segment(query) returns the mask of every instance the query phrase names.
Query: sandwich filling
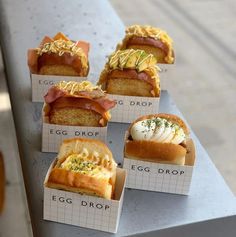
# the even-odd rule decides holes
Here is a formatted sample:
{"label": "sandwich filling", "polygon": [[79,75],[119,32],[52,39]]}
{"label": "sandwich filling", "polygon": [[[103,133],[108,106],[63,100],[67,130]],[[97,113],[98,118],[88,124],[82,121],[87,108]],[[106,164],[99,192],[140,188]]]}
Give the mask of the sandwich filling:
{"label": "sandwich filling", "polygon": [[165,143],[180,144],[185,141],[186,136],[184,130],[177,124],[167,120],[168,119],[157,117],[152,117],[154,118],[147,119],[140,121],[136,122],[131,128],[130,133],[132,137],[133,140],[149,140],[156,141],[160,143]]}
{"label": "sandwich filling", "polygon": [[135,69],[139,72],[141,72],[150,67],[155,67],[157,62],[156,58],[151,54],[146,53],[144,50],[125,49],[127,50],[119,50],[112,54],[108,62],[110,69],[114,70],[117,69],[123,70],[124,68],[131,69]]}
{"label": "sandwich filling", "polygon": [[93,154],[89,154],[88,150],[85,148],[83,148],[82,152],[78,153],[73,153],[66,158],[65,161],[60,164],[60,168],[77,173],[85,174],[90,176],[94,176],[107,179],[111,178],[112,174],[111,169],[113,169],[116,164],[112,161],[110,160],[108,154],[103,157],[99,157],[99,156],[98,152],[94,151]]}

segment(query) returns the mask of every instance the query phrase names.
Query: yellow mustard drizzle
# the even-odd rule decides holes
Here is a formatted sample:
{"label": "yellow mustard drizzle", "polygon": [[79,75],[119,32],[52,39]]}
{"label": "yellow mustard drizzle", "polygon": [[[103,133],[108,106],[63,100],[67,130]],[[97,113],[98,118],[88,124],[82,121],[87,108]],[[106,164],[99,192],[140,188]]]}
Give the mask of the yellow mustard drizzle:
{"label": "yellow mustard drizzle", "polygon": [[73,95],[77,92],[84,91],[90,92],[94,90],[99,90],[104,93],[101,89],[100,86],[93,85],[90,81],[84,81],[80,82],[70,81],[69,82],[63,81],[58,82],[60,83],[55,84],[55,88],[56,87],[60,89],[65,90],[70,94]]}
{"label": "yellow mustard drizzle", "polygon": [[69,40],[68,40],[59,39],[54,41],[45,43],[41,48],[36,48],[37,54],[41,55],[40,56],[44,53],[55,53],[61,56],[65,53],[69,53],[72,56],[76,55],[80,57],[81,59],[82,67],[84,68],[88,68],[88,60],[85,54],[81,48],[76,45],[77,44]]}
{"label": "yellow mustard drizzle", "polygon": [[[147,54],[146,52],[142,50],[127,49],[125,50],[119,50],[112,54],[109,60],[108,64],[110,68],[114,69],[133,68],[133,66],[126,65],[127,61],[132,59],[135,60],[134,66],[136,70],[142,71],[150,66],[152,66],[156,65],[156,61],[155,57],[151,54]],[[139,66],[145,62],[146,63],[146,67],[139,70]]]}

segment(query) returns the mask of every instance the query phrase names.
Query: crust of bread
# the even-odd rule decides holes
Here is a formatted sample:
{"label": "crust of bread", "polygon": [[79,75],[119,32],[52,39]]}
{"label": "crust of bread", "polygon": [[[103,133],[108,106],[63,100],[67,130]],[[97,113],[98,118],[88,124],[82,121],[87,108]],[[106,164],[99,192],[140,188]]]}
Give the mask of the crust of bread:
{"label": "crust of bread", "polygon": [[107,179],[101,179],[83,174],[73,172],[59,168],[54,168],[51,172],[49,176],[48,181],[46,185],[47,187],[66,190],[66,191],[70,191],[80,193],[101,197],[103,197],[107,199],[111,199],[112,197],[112,184],[108,182],[110,181]]}
{"label": "crust of bread", "polygon": [[0,214],[3,211],[5,199],[5,172],[3,158],[1,151],[0,154]]}
{"label": "crust of bread", "polygon": [[[110,199],[113,197],[115,185],[116,175],[116,164],[114,160],[111,152],[107,146],[99,140],[80,138],[73,138],[64,140],[60,148],[59,155],[58,153],[57,161],[52,169],[49,174],[48,179],[44,186],[59,189],[75,192],[98,196],[103,198]],[[90,155],[95,151],[98,152],[100,161],[96,160],[99,165],[111,172],[111,178],[107,178],[102,176],[97,177],[96,175],[91,176],[91,175],[70,171],[62,168],[60,166],[66,159],[69,155],[78,153],[82,152],[85,147]],[[92,157],[88,155],[88,160],[92,161]],[[106,155],[108,156],[108,160],[102,158]]]}
{"label": "crust of bread", "polygon": [[[156,117],[164,118],[179,125],[184,131],[186,135],[189,135],[189,130],[185,123],[182,119],[175,115],[171,114],[159,113],[161,114],[156,114],[143,116],[134,121],[130,126],[126,135],[125,142],[125,146],[124,153],[125,157],[132,159],[144,160],[147,161],[161,163],[175,164],[180,165],[184,165],[187,161],[190,165],[193,161],[189,157],[193,157],[195,153],[194,147],[193,143],[191,139],[187,138],[185,142],[181,144],[163,143],[155,142],[157,141],[139,140],[137,141],[129,139],[130,134],[130,130],[134,123],[147,119],[151,118]],[[187,155],[191,152],[191,155],[188,155],[188,160],[186,159]]]}
{"label": "crust of bread", "polygon": [[100,140],[84,138],[70,138],[72,139],[67,139],[63,140],[63,142],[60,147],[59,152],[57,157],[60,162],[63,162],[67,156],[68,157],[71,154],[80,152],[83,148],[84,146],[88,151],[90,153],[91,153],[95,150],[100,154],[106,154],[108,155],[110,160],[114,162],[113,156],[107,145],[100,141]]}
{"label": "crust of bread", "polygon": [[185,162],[185,157],[187,150],[183,147],[184,146],[167,143],[159,143],[154,141],[150,141],[142,140],[141,141],[127,140],[125,144],[125,157],[135,159],[143,160],[153,162],[161,163],[178,164],[183,165]]}

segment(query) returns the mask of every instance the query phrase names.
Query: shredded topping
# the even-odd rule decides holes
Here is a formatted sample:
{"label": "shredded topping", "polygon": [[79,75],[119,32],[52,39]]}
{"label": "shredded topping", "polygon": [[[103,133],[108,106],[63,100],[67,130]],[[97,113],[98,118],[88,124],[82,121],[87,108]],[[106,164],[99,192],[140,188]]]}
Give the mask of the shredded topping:
{"label": "shredded topping", "polygon": [[127,26],[125,33],[126,31],[126,35],[145,37],[150,37],[156,39],[158,39],[164,42],[167,42],[171,44],[173,43],[172,39],[170,38],[166,32],[159,28],[157,28],[147,25],[142,26],[138,25],[133,25],[128,27]]}
{"label": "shredded topping", "polygon": [[151,54],[149,54],[142,50],[127,49],[125,50],[119,50],[112,54],[110,58],[108,63],[110,68],[114,70],[115,69],[121,69],[125,68],[136,69],[140,72],[151,66],[155,66],[157,62],[155,57]]}
{"label": "shredded topping", "polygon": [[60,39],[51,42],[45,43],[41,48],[37,48],[37,52],[40,56],[41,55],[44,53],[56,53],[60,55],[58,56],[62,56],[62,55],[67,52],[68,53],[72,56],[76,55],[86,57],[82,49],[78,47],[77,47],[76,43],[73,43],[72,41]]}
{"label": "shredded topping", "polygon": [[60,83],[55,84],[55,88],[56,87],[60,89],[65,90],[68,94],[73,95],[78,94],[80,92],[91,92],[95,90],[98,90],[100,94],[101,94],[105,95],[104,91],[100,88],[100,86],[93,85],[90,81],[84,81],[80,82],[70,81],[69,82],[63,81],[58,82]]}

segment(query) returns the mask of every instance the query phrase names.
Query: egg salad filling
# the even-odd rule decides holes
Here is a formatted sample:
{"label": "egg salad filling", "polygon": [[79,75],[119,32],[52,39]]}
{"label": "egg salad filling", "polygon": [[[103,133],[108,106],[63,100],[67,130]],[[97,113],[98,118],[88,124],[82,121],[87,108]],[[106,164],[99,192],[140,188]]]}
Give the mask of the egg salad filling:
{"label": "egg salad filling", "polygon": [[60,166],[60,168],[62,168],[66,170],[78,173],[85,174],[93,176],[95,175],[98,177],[110,178],[110,172],[106,169],[104,167],[100,166],[98,161],[94,160],[90,159],[92,160],[86,159],[86,157],[82,154],[78,154],[76,153],[69,155],[66,159]]}
{"label": "egg salad filling", "polygon": [[155,117],[153,118],[147,119],[140,121],[136,122],[131,128],[131,135],[134,141],[135,140],[151,140],[156,141],[162,143],[168,143],[179,144],[183,142],[185,140],[186,136],[183,129],[177,124],[164,118]]}

